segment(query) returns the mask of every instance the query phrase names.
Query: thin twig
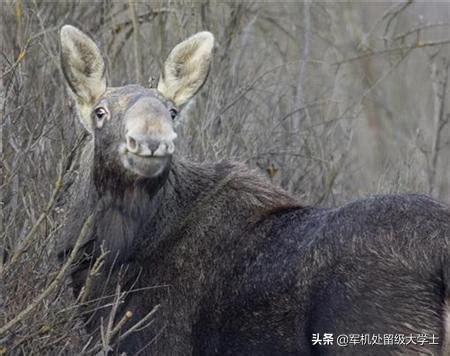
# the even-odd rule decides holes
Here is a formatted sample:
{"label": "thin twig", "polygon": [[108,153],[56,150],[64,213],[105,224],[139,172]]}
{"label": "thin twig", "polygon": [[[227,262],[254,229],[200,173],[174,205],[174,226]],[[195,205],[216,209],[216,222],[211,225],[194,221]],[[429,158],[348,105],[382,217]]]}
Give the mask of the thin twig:
{"label": "thin twig", "polygon": [[139,21],[136,12],[135,1],[129,0],[128,5],[131,19],[133,26],[133,44],[135,64],[136,82],[142,85],[146,84],[142,80],[143,74],[142,53],[141,53]]}
{"label": "thin twig", "polygon": [[145,324],[147,320],[148,320],[159,310],[160,306],[160,304],[158,304],[145,316],[140,320],[137,322],[130,328],[124,333],[119,337],[119,341],[123,340],[140,327]]}
{"label": "thin twig", "polygon": [[424,42],[418,42],[412,45],[406,46],[402,46],[390,48],[374,52],[368,51],[362,54],[331,63],[330,65],[339,65],[351,62],[372,56],[376,56],[394,52],[410,50],[420,48],[445,45],[450,44],[450,39],[445,39],[443,40],[432,41]]}

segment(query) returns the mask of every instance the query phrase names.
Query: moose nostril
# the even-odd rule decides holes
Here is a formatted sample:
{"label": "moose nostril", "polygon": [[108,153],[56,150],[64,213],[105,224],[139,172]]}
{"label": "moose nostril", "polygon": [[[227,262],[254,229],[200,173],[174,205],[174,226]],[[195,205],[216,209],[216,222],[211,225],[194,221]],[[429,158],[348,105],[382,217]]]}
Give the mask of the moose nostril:
{"label": "moose nostril", "polygon": [[136,152],[138,147],[138,143],[137,142],[133,137],[129,136],[127,136],[127,148],[132,152]]}

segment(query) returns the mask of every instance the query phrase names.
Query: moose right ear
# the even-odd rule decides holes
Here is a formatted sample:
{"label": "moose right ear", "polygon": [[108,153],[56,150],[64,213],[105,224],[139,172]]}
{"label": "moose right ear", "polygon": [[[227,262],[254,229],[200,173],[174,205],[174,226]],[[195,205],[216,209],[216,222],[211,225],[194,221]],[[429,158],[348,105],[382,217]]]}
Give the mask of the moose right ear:
{"label": "moose right ear", "polygon": [[203,85],[208,75],[211,61],[214,42],[214,37],[210,32],[204,31],[196,34],[184,41],[178,44],[170,53],[165,63],[157,88],[159,92],[167,98],[171,100],[178,106],[185,104]]}
{"label": "moose right ear", "polygon": [[60,31],[61,47],[61,59],[62,69],[66,80],[76,101],[77,107],[81,121],[88,131],[92,131],[92,126],[90,116],[93,106],[106,89],[105,64],[98,48],[92,39],[76,28],[69,25],[64,25]]}

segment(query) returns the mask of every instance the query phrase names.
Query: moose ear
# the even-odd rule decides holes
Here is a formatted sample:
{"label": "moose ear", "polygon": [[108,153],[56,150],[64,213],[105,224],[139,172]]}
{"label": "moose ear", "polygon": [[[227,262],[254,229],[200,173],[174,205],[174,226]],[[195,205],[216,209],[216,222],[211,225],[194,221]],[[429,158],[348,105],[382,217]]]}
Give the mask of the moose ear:
{"label": "moose ear", "polygon": [[164,65],[164,68],[157,87],[159,92],[179,106],[187,102],[201,87],[204,83],[208,75],[214,43],[214,38],[211,33],[205,31],[196,34],[175,46],[169,55]]}
{"label": "moose ear", "polygon": [[76,28],[69,25],[64,25],[60,31],[61,47],[61,59],[62,69],[66,80],[76,101],[81,121],[88,130],[91,131],[90,114],[93,106],[106,89],[105,68],[104,61],[97,46],[92,39]]}

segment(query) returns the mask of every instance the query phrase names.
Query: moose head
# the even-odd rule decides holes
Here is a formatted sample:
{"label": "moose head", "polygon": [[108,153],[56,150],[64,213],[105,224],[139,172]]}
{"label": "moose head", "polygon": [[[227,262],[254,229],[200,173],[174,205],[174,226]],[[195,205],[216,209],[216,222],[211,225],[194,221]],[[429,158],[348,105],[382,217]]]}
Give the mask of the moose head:
{"label": "moose head", "polygon": [[125,177],[129,180],[146,178],[151,179],[161,178],[168,170],[174,150],[174,141],[177,136],[174,130],[174,123],[180,110],[200,89],[208,76],[214,43],[214,36],[208,32],[200,32],[180,43],[171,51],[165,63],[156,89],[146,88],[139,85],[128,85],[120,87],[108,87],[105,63],[96,44],[85,34],[73,26],[67,25],[61,29],[62,61],[62,68],[72,95],[75,100],[79,117],[84,126],[94,136],[95,150],[95,163],[102,166],[103,175],[96,179],[107,185],[109,173],[114,172],[113,176],[117,183],[118,177]]}

